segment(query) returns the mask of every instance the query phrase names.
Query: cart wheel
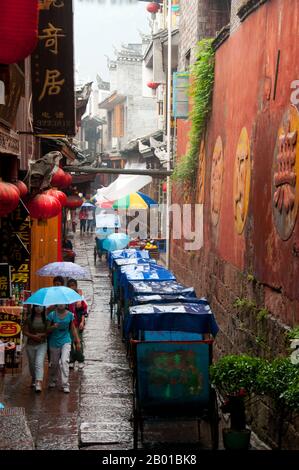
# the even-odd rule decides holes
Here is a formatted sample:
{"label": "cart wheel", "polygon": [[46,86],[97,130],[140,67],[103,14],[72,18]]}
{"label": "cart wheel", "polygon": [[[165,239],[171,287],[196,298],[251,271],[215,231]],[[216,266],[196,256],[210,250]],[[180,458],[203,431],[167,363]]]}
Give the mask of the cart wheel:
{"label": "cart wheel", "polygon": [[97,250],[95,246],[94,248],[94,265],[96,265],[97,254]]}
{"label": "cart wheel", "polygon": [[135,392],[133,395],[133,446],[134,450],[137,449],[138,449],[138,435],[139,421],[139,417],[136,405],[136,401]]}
{"label": "cart wheel", "polygon": [[220,420],[218,411],[218,407],[217,396],[215,391],[212,387],[210,392],[209,413],[209,418],[211,437],[212,448],[213,450],[217,450],[219,446],[219,420]]}
{"label": "cart wheel", "polygon": [[114,308],[113,290],[111,290],[110,299],[110,319],[112,320]]}

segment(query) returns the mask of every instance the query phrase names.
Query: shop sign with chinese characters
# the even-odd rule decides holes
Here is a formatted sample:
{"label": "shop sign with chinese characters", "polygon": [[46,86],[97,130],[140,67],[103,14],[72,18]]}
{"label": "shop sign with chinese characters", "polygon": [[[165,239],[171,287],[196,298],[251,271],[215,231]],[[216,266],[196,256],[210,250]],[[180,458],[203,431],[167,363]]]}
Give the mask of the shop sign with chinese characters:
{"label": "shop sign with chinese characters", "polygon": [[6,299],[11,297],[11,268],[8,263],[0,263],[0,298],[3,299],[7,298]]}
{"label": "shop sign with chinese characters", "polygon": [[0,338],[6,340],[4,339],[11,341],[16,343],[14,344],[20,344],[21,322],[21,318],[22,317],[9,314],[2,312],[0,312]]}
{"label": "shop sign with chinese characters", "polygon": [[75,135],[75,100],[73,58],[73,21],[72,0],[39,0],[39,38],[38,45],[32,56],[33,103],[34,131],[38,134],[53,135]]}
{"label": "shop sign with chinese characters", "polygon": [[11,280],[12,284],[17,284],[23,287],[23,289],[28,290],[30,286],[30,221],[27,210],[21,201],[16,210],[11,213],[6,217],[2,219],[2,225],[0,235],[0,262],[6,262],[12,267]]}

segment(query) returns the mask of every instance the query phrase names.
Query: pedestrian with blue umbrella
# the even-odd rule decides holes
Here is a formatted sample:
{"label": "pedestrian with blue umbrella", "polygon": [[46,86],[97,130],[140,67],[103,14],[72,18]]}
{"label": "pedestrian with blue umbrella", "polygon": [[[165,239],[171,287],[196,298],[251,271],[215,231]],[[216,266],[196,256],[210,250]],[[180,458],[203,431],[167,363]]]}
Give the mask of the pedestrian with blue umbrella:
{"label": "pedestrian with blue umbrella", "polygon": [[31,387],[34,387],[36,392],[41,392],[44,375],[44,364],[47,351],[47,324],[45,311],[45,307],[36,305],[33,305],[30,314],[25,321],[23,328],[23,334],[27,337],[26,350],[28,360],[29,370],[32,378]]}
{"label": "pedestrian with blue umbrella", "polygon": [[58,373],[60,372],[61,385],[64,393],[70,393],[69,382],[69,362],[72,339],[71,334],[74,340],[77,350],[80,350],[80,341],[74,323],[74,315],[67,309],[67,305],[83,299],[80,295],[72,289],[62,286],[44,288],[40,289],[27,299],[23,304],[29,304],[46,306],[55,305],[57,307],[47,315],[47,331],[51,333],[49,341],[52,366],[49,373],[49,387],[52,388],[56,387]]}

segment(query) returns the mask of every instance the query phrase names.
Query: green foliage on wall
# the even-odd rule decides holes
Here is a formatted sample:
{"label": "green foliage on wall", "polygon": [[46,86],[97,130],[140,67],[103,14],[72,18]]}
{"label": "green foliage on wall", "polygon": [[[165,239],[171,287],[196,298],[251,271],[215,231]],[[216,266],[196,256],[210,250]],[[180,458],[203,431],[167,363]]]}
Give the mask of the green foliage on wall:
{"label": "green foliage on wall", "polygon": [[212,39],[203,39],[198,44],[197,62],[191,67],[191,81],[190,94],[192,102],[192,109],[190,114],[191,126],[189,137],[188,151],[180,160],[175,167],[173,175],[173,180],[183,182],[188,181],[192,183],[195,181],[197,173],[199,152],[201,141],[204,135],[207,119],[212,107],[212,96],[214,80],[214,75],[215,53],[212,44]]}
{"label": "green foliage on wall", "polygon": [[296,326],[290,330],[286,333],[288,339],[299,339],[299,326]]}

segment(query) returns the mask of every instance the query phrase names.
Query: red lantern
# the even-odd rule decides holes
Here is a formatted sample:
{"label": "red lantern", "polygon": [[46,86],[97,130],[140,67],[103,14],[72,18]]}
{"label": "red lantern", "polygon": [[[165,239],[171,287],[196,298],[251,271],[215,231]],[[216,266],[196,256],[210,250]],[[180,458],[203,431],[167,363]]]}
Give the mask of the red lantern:
{"label": "red lantern", "polygon": [[65,182],[66,178],[66,173],[60,168],[58,168],[58,169],[54,175],[52,177],[51,182],[51,186],[60,188],[64,188],[66,183]]}
{"label": "red lantern", "polygon": [[161,83],[153,82],[148,82],[147,85],[148,87],[155,90],[160,84]]}
{"label": "red lantern", "polygon": [[19,203],[20,197],[20,193],[17,187],[10,183],[2,182],[1,180],[0,185],[0,216],[2,216],[6,215],[14,210],[15,210]]}
{"label": "red lantern", "polygon": [[155,14],[160,10],[160,6],[159,4],[155,2],[152,2],[148,4],[146,8],[149,13]]}
{"label": "red lantern", "polygon": [[32,53],[36,46],[38,37],[38,0],[2,0],[1,3],[0,28],[0,63],[5,64],[11,64],[23,60]]}
{"label": "red lantern", "polygon": [[67,199],[66,207],[70,209],[75,209],[79,207],[83,204],[83,200],[78,196],[74,195],[72,196],[68,196]]}
{"label": "red lantern", "polygon": [[65,186],[62,187],[66,188],[69,187],[72,183],[72,177],[69,173],[65,173]]}
{"label": "red lantern", "polygon": [[56,189],[51,189],[46,192],[46,194],[47,194],[54,197],[58,199],[62,207],[66,206],[67,202],[67,197],[65,193]]}
{"label": "red lantern", "polygon": [[164,182],[162,184],[162,192],[167,192],[167,184],[168,183]]}
{"label": "red lantern", "polygon": [[19,181],[13,182],[14,187],[15,185],[19,191],[20,195],[21,200],[22,199],[27,195],[28,191],[28,189],[26,185],[23,181],[17,180]]}
{"label": "red lantern", "polygon": [[39,194],[32,199],[27,203],[27,207],[31,218],[40,219],[46,219],[54,217],[58,215],[61,211],[61,204],[57,198],[45,193]]}

